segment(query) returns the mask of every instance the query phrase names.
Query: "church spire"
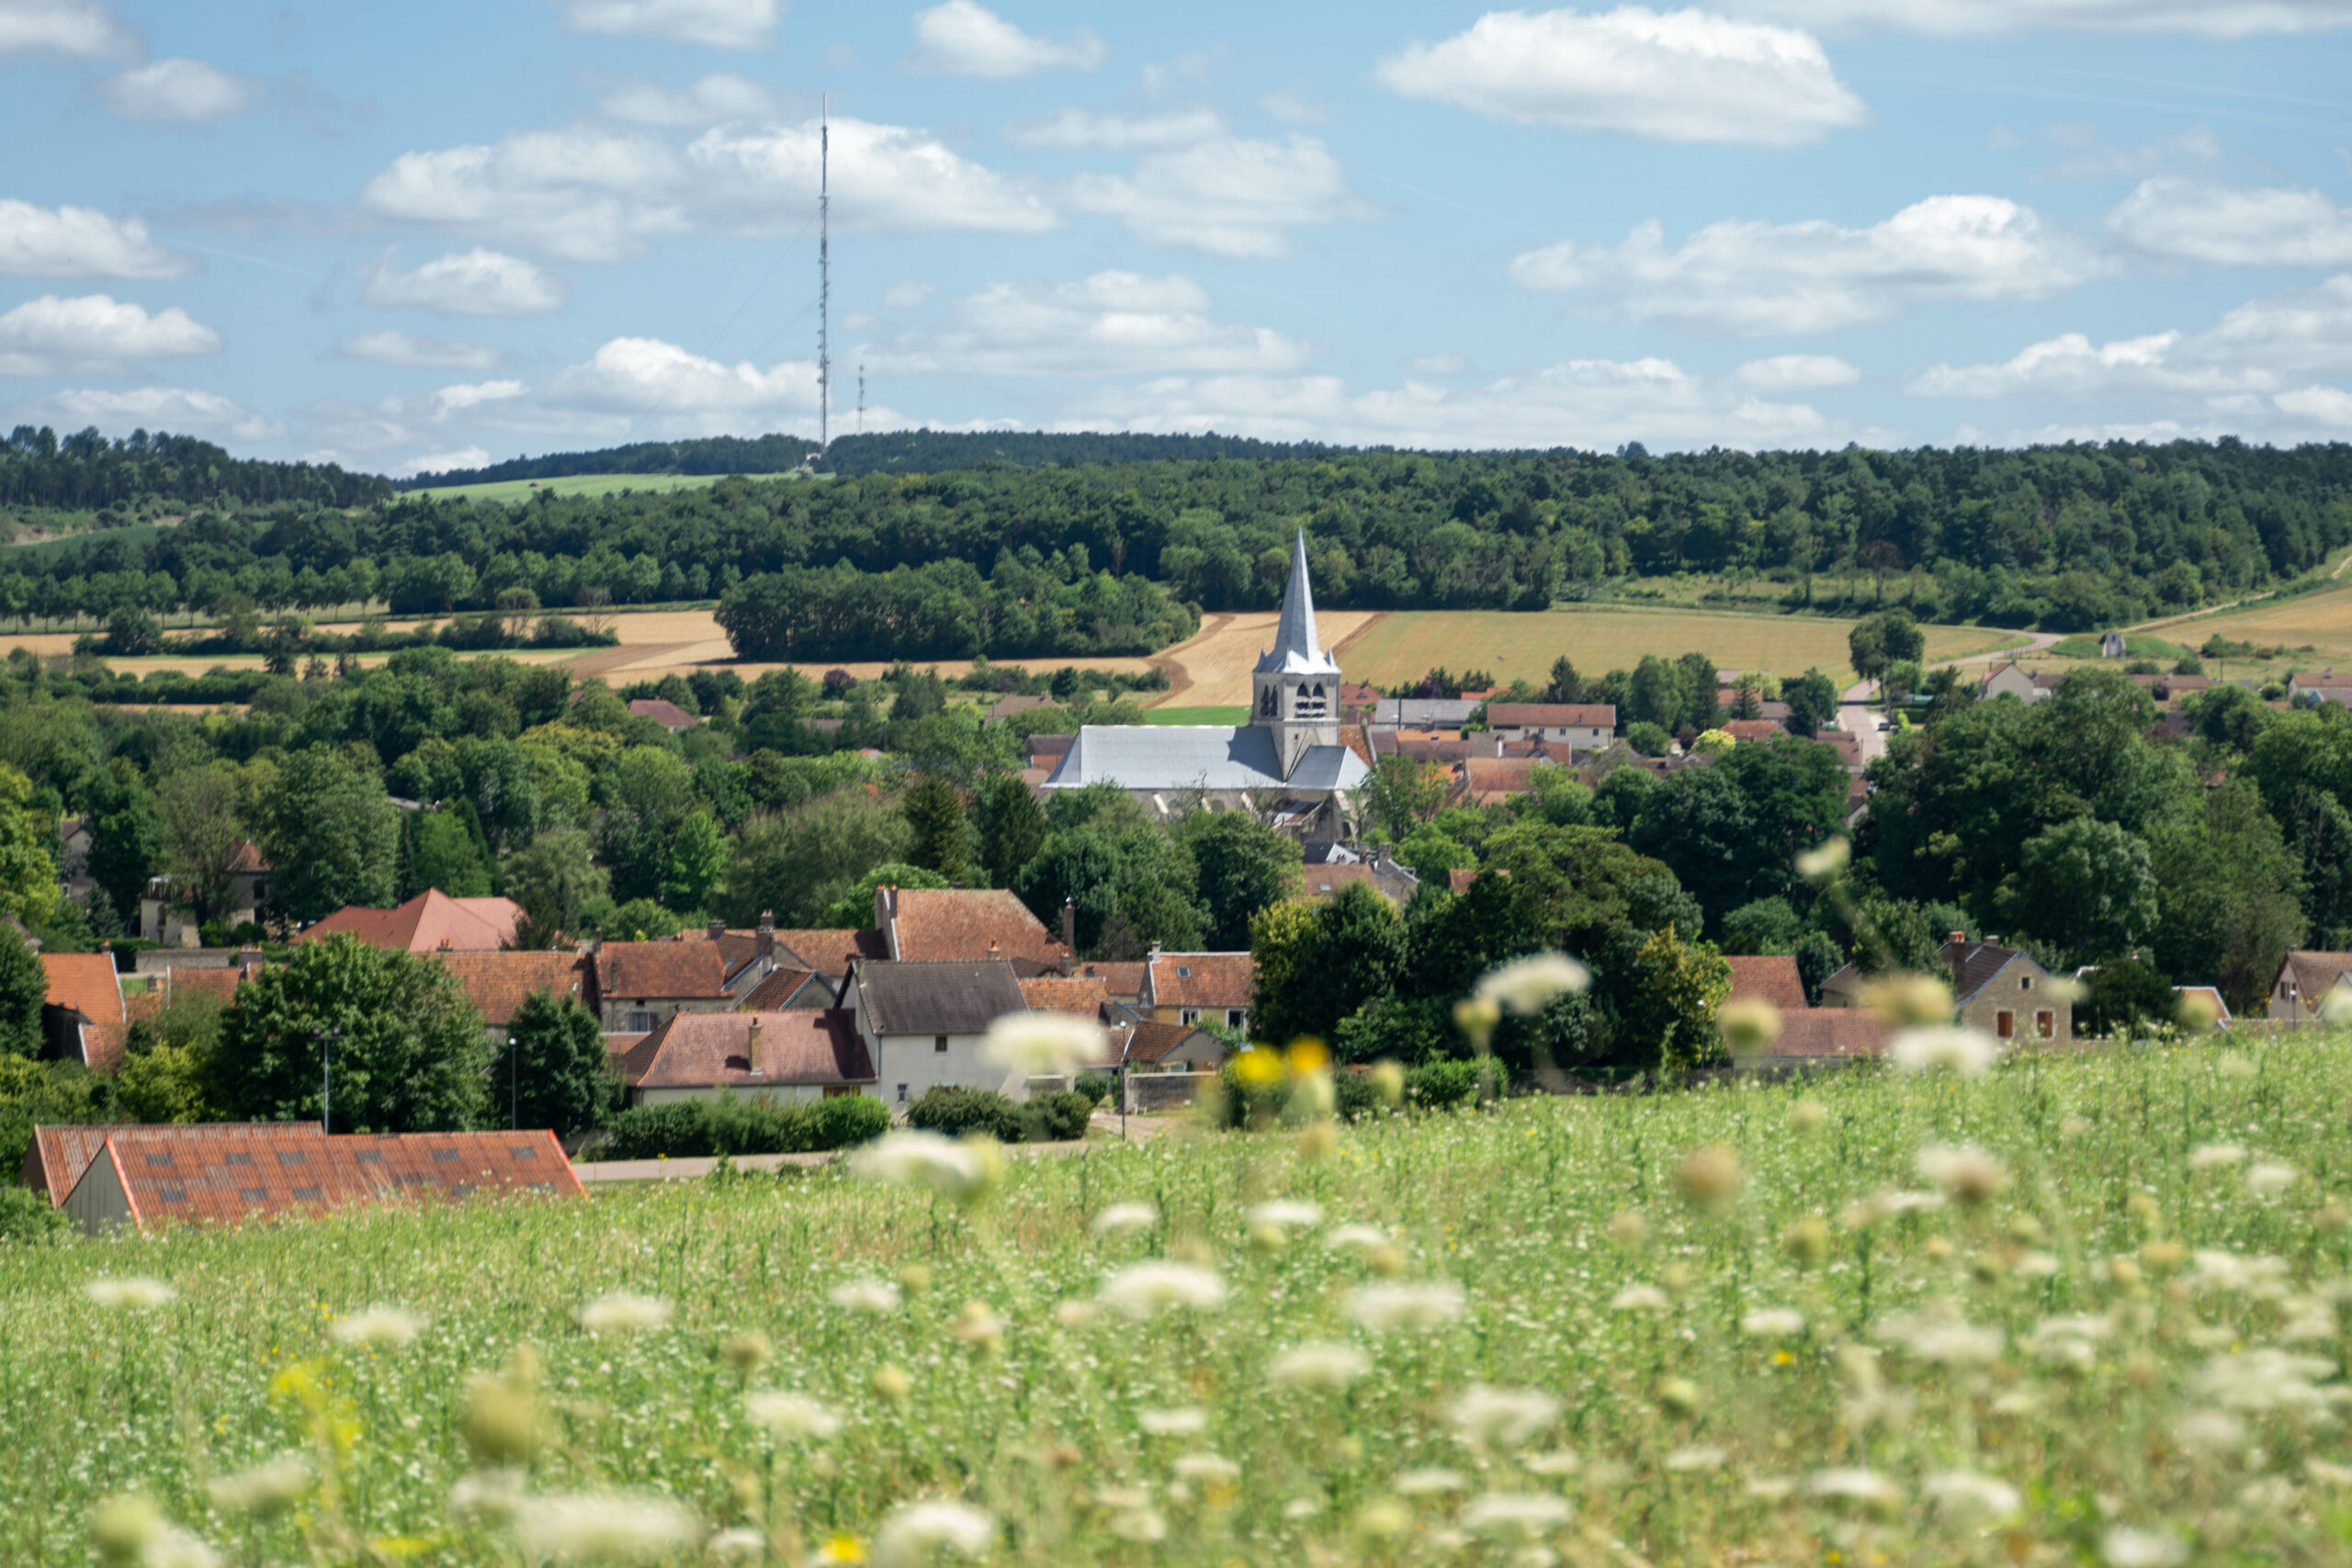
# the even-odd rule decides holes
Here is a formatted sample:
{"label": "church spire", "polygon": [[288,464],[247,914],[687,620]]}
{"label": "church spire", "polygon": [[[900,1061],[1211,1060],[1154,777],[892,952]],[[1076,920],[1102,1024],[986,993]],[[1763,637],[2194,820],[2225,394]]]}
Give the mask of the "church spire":
{"label": "church spire", "polygon": [[1273,646],[1258,662],[1256,671],[1303,673],[1338,674],[1338,666],[1319,644],[1303,528],[1295,534],[1292,564]]}

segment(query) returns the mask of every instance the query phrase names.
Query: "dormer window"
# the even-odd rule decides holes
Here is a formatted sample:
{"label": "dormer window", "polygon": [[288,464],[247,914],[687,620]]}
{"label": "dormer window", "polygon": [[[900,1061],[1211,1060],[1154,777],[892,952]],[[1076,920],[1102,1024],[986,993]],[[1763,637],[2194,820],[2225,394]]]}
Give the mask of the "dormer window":
{"label": "dormer window", "polygon": [[1190,965],[1178,965],[1176,973],[1179,977],[1189,978],[1193,973]]}

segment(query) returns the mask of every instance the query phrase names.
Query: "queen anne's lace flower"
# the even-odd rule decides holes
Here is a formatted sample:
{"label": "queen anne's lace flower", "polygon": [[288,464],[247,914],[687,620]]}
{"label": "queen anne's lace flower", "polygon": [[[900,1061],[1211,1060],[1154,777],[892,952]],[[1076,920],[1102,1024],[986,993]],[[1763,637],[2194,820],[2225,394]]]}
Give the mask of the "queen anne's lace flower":
{"label": "queen anne's lace flower", "polygon": [[1098,1293],[1102,1303],[1136,1321],[1145,1321],[1171,1307],[1211,1312],[1223,1304],[1227,1289],[1217,1274],[1194,1265],[1169,1260],[1156,1260],[1136,1264],[1108,1278]]}

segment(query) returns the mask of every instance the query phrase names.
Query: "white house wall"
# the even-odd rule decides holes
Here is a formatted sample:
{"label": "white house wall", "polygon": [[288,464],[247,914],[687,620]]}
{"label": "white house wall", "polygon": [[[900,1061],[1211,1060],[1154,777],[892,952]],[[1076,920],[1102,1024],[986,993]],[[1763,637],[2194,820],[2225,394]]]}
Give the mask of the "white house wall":
{"label": "white house wall", "polygon": [[936,1086],[996,1089],[1017,1100],[1027,1099],[1027,1082],[1019,1075],[984,1062],[981,1055],[982,1034],[951,1034],[946,1051],[936,1051],[934,1034],[866,1037],[876,1067],[876,1089],[894,1111]]}

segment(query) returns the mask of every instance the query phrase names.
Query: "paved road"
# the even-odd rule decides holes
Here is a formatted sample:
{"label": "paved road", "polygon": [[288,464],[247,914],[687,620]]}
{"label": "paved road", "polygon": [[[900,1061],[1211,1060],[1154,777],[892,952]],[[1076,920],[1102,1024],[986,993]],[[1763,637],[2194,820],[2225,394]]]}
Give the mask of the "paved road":
{"label": "paved road", "polygon": [[[1859,737],[1864,764],[1885,753],[1887,735],[1876,728],[1871,705],[1876,695],[1876,682],[1861,682],[1843,692],[1837,727]],[[1929,668],[1982,664],[2031,656],[2044,651],[2059,641],[2064,634],[2046,632],[2029,632],[2030,644],[2023,648],[2012,648],[1935,662]]]}

